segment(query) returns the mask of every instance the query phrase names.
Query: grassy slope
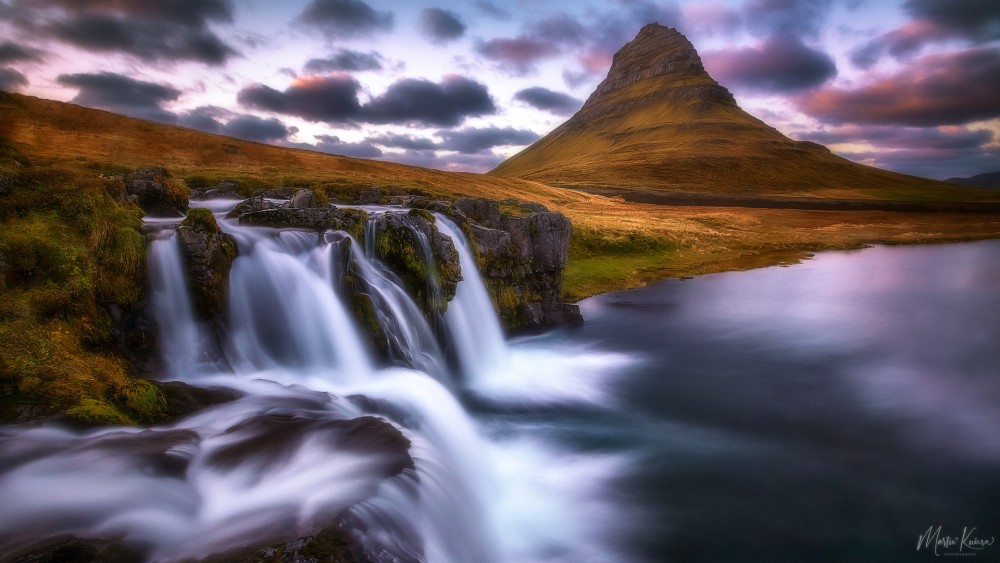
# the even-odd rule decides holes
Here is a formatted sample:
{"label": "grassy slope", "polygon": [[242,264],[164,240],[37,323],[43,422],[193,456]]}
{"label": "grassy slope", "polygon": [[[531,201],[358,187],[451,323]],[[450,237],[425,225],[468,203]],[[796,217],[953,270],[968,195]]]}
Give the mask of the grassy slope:
{"label": "grassy slope", "polygon": [[154,419],[163,410],[163,396],[140,380],[129,377],[116,351],[107,304],[132,307],[141,292],[144,257],[139,210],[123,200],[120,184],[103,180],[98,175],[151,164],[167,166],[176,176],[201,183],[236,177],[250,186],[300,185],[330,192],[393,185],[446,197],[477,196],[538,201],[567,215],[575,224],[564,288],[573,300],[605,291],[636,286],[658,278],[771,265],[801,259],[806,252],[830,248],[855,248],[871,242],[904,243],[981,239],[1000,236],[1000,216],[983,214],[848,212],[662,206],[637,204],[523,180],[485,175],[451,173],[268,146],[120,116],[63,103],[0,93],[0,177],[14,178],[12,194],[0,195],[0,337],[0,422],[23,414],[24,404],[39,406],[30,416],[67,412],[84,422],[135,422]]}
{"label": "grassy slope", "polygon": [[819,144],[794,141],[730,103],[717,100],[685,99],[683,89],[715,84],[708,76],[680,80],[667,76],[646,79],[592,100],[566,123],[496,168],[491,174],[529,179],[553,185],[634,190],[805,196],[913,201],[1000,200],[995,191],[961,187],[942,182],[890,172],[857,164],[835,155]]}

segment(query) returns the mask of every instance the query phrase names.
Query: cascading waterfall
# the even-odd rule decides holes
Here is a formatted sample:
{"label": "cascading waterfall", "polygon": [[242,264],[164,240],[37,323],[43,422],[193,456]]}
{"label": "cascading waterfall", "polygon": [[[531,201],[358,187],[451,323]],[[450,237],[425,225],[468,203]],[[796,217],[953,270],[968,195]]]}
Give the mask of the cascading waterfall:
{"label": "cascading waterfall", "polygon": [[[230,273],[230,296],[219,349],[212,347],[207,328],[195,319],[182,270],[180,250],[171,230],[164,230],[151,245],[150,260],[153,300],[163,353],[171,377],[191,384],[230,387],[243,393],[240,399],[204,410],[175,424],[148,429],[112,428],[81,433],[53,428],[0,429],[0,498],[8,508],[0,512],[0,541],[15,548],[40,530],[89,538],[111,538],[143,552],[152,561],[172,561],[226,551],[266,538],[284,541],[347,518],[372,558],[381,552],[428,562],[575,561],[591,557],[575,531],[557,540],[534,537],[548,525],[571,531],[572,514],[556,514],[549,520],[533,518],[528,534],[508,495],[525,487],[497,481],[495,456],[507,451],[488,441],[445,383],[452,380],[433,332],[395,275],[375,258],[370,234],[366,253],[352,244],[351,256],[344,257],[343,234],[243,227],[220,218],[221,226],[236,238],[241,252]],[[437,227],[456,242],[464,278],[444,317],[466,377],[506,367],[508,352],[495,314],[462,231],[445,217],[437,216]],[[337,282],[346,257],[352,261],[403,366],[378,367],[352,319]],[[352,421],[371,414],[389,419],[409,440],[413,468],[400,470],[393,449],[348,443]],[[512,479],[532,480],[532,470],[521,467]]]}
{"label": "cascading waterfall", "polygon": [[491,371],[502,371],[506,364],[508,357],[501,326],[484,283],[479,275],[474,256],[467,240],[459,228],[444,215],[437,213],[435,217],[438,229],[452,239],[459,254],[464,280],[459,283],[456,294],[445,315],[450,336],[457,349],[460,362],[465,375],[472,378],[481,377]]}

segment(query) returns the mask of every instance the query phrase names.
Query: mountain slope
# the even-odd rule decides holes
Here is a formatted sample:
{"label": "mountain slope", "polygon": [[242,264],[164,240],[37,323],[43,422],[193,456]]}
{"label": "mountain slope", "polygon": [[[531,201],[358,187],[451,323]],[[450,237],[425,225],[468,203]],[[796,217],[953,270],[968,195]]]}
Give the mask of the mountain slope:
{"label": "mountain slope", "polygon": [[553,185],[591,189],[672,191],[772,195],[810,195],[849,198],[919,199],[927,200],[976,199],[989,196],[939,182],[866,167],[832,154],[820,144],[793,141],[740,108],[729,91],[709,76],[692,44],[678,31],[655,24],[646,25],[634,39],[617,52],[607,77],[573,117],[531,146],[499,165],[490,174],[528,179]]}
{"label": "mountain slope", "polygon": [[1000,188],[1000,171],[981,174],[965,178],[948,178],[946,182],[968,186],[987,188]]}

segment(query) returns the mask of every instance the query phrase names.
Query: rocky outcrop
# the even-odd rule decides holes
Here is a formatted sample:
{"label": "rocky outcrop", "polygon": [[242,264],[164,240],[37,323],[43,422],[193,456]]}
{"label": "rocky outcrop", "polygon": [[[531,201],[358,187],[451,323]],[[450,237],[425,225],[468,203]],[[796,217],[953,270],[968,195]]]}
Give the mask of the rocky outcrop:
{"label": "rocky outcrop", "polygon": [[583,321],[578,309],[575,305],[565,303],[562,295],[562,272],[567,262],[569,241],[572,231],[571,222],[561,213],[549,211],[539,204],[528,204],[508,201],[502,210],[500,202],[483,198],[461,198],[453,206],[468,218],[467,228],[471,236],[484,281],[494,301],[504,325],[510,328],[526,328]]}
{"label": "rocky outcrop", "polygon": [[402,280],[419,306],[430,316],[444,312],[450,300],[454,297],[457,286],[462,277],[458,253],[451,238],[439,232],[434,223],[434,217],[425,211],[412,210],[408,212],[390,212],[374,216],[366,236],[371,237],[376,256],[389,266]]}
{"label": "rocky outcrop", "polygon": [[359,233],[363,230],[367,212],[355,209],[343,209],[328,205],[323,207],[303,208],[280,207],[247,212],[239,215],[239,222],[246,225],[282,228],[292,228],[326,230],[341,230],[354,234]]}
{"label": "rocky outcrop", "polygon": [[[512,200],[499,201],[482,198],[462,198],[453,203],[417,195],[391,196],[388,202],[413,209],[368,215],[362,210],[337,208],[331,205],[303,208],[281,206],[258,196],[240,203],[227,217],[239,217],[240,224],[287,228],[346,231],[359,243],[367,245],[402,281],[430,322],[445,312],[463,275],[454,241],[437,229],[433,211],[448,217],[470,237],[481,274],[503,323],[509,329],[522,329],[582,321],[576,306],[565,303],[562,296],[562,271],[566,265],[571,223],[562,213],[548,211],[543,205]],[[340,266],[344,293],[377,354],[386,356],[385,337],[378,324],[371,299],[349,261],[349,249],[338,253],[347,261]],[[351,239],[338,238],[336,243],[350,246]]]}
{"label": "rocky outcrop", "polygon": [[135,170],[124,178],[125,190],[130,200],[138,204],[148,215],[159,216],[181,216],[188,209],[189,191],[183,184],[174,179],[168,171],[161,167],[145,167]]}
{"label": "rocky outcrop", "polygon": [[238,253],[236,241],[232,236],[222,232],[210,210],[201,208],[191,210],[177,231],[187,275],[190,285],[196,313],[203,319],[213,319],[225,310],[229,270]]}

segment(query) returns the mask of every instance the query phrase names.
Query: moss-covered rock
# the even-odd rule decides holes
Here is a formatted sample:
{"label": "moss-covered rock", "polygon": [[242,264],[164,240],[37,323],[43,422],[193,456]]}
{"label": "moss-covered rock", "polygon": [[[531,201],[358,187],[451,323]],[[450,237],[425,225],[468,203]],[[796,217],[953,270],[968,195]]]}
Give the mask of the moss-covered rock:
{"label": "moss-covered rock", "polygon": [[376,256],[389,266],[402,280],[417,303],[429,317],[443,313],[454,296],[458,283],[462,278],[458,253],[452,240],[437,229],[433,221],[433,216],[422,210],[412,210],[408,212],[393,212],[376,215],[371,220],[374,226],[370,231],[375,238],[374,245]]}
{"label": "moss-covered rock", "polygon": [[202,319],[213,319],[225,310],[229,272],[238,253],[237,243],[232,236],[222,232],[210,210],[199,208],[190,211],[177,232],[196,311]]}
{"label": "moss-covered rock", "polygon": [[188,207],[190,194],[189,190],[184,183],[176,179],[165,169],[161,167],[151,166],[138,169],[126,176],[124,180],[126,192],[147,214],[155,216],[177,216],[183,214]]}

